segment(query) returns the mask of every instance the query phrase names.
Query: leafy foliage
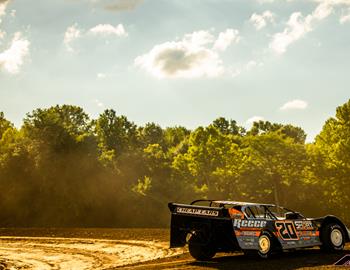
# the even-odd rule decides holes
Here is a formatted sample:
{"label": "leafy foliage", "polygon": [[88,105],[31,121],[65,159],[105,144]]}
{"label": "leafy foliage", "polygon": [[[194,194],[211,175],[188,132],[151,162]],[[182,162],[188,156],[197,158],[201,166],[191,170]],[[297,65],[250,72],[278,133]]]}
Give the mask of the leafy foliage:
{"label": "leafy foliage", "polygon": [[350,101],[337,109],[335,117],[327,120],[322,130],[313,143],[305,144],[306,133],[299,127],[261,121],[254,123],[249,131],[238,125],[236,121],[219,118],[206,127],[199,127],[192,131],[180,126],[163,128],[152,122],[140,127],[112,110],[106,110],[96,119],[90,119],[81,107],[66,105],[35,110],[26,116],[22,127],[18,129],[0,113],[0,188],[1,226],[165,226],[170,221],[166,202],[173,201],[187,202],[200,197],[277,203],[303,211],[310,215],[336,214],[350,223]]}

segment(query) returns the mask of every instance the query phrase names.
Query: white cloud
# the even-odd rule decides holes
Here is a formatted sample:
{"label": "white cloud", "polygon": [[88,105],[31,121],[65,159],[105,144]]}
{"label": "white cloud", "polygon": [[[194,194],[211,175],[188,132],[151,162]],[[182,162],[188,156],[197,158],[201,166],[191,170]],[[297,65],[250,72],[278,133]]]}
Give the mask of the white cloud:
{"label": "white cloud", "polygon": [[343,14],[340,18],[339,22],[342,24],[347,23],[345,22],[350,22],[350,8],[348,8],[345,14]]}
{"label": "white cloud", "polygon": [[267,10],[268,11],[264,11],[261,15],[256,13],[252,14],[251,19],[250,17],[250,22],[253,23],[253,24],[257,30],[259,30],[265,27],[269,21],[270,22],[273,23],[274,21],[274,15],[271,11]]}
{"label": "white cloud", "polygon": [[[30,43],[27,39],[23,38],[21,32],[16,32],[13,36],[13,38],[8,48],[2,52],[0,52],[0,69],[7,71],[8,73],[15,74],[19,72],[21,67],[24,63],[24,59],[29,53],[29,49]],[[0,0],[0,23],[2,22],[1,17],[6,15],[6,10],[9,0]],[[4,38],[7,33],[0,29],[0,39]],[[15,16],[15,12],[13,11],[9,14],[13,17]]]}
{"label": "white cloud", "polygon": [[264,117],[260,116],[254,116],[250,118],[246,121],[246,124],[251,125],[255,122],[263,121],[265,120]]}
{"label": "white cloud", "polygon": [[118,26],[113,26],[109,24],[100,24],[94,27],[89,30],[90,32],[96,35],[98,34],[107,35],[126,36],[128,35],[123,25],[121,24],[116,25]]}
{"label": "white cloud", "polygon": [[108,76],[104,73],[98,73],[97,76],[98,79],[104,79]]}
{"label": "white cloud", "polygon": [[102,108],[106,106],[102,103],[102,102],[97,99],[95,99],[94,102],[97,106]]}
{"label": "white cloud", "polygon": [[[289,45],[304,36],[308,32],[314,30],[316,23],[328,17],[333,12],[336,7],[340,6],[347,7],[347,11],[340,16],[339,21],[342,25],[350,20],[350,0],[309,0],[309,2],[314,2],[318,4],[315,10],[310,14],[305,17],[302,16],[300,12],[295,12],[291,15],[290,20],[292,19],[292,16],[297,16],[298,13],[299,24],[296,28],[304,28],[304,31],[300,32],[299,31],[299,35],[295,34],[293,26],[289,25],[288,22],[286,27],[283,32],[275,34],[271,43],[270,44],[270,48],[274,50],[276,53],[280,54],[284,53]],[[257,0],[260,4],[265,3],[270,3],[277,2],[274,0]],[[285,0],[287,2],[291,2],[295,0]],[[256,20],[260,22],[259,17]],[[264,23],[260,24],[264,26]],[[258,28],[260,25],[258,23]]]}
{"label": "white cloud", "polygon": [[224,32],[220,32],[218,37],[214,44],[214,49],[216,50],[225,51],[233,42],[238,43],[240,39],[239,32],[238,30],[234,29],[228,29]]}
{"label": "white cloud", "polygon": [[262,62],[258,62],[254,60],[250,60],[242,66],[238,68],[235,68],[231,67],[226,69],[226,73],[233,77],[236,77],[242,74],[242,73],[251,71],[256,68],[264,66],[264,63]]}
{"label": "white cloud", "polygon": [[27,40],[21,37],[21,33],[17,32],[17,34],[16,32],[9,48],[0,54],[0,67],[2,68],[8,72],[14,74],[19,72],[20,71],[20,67],[22,66],[24,62],[24,58],[28,55],[29,51],[30,42]]}
{"label": "white cloud", "polygon": [[213,42],[215,38],[214,37],[210,32],[202,30],[198,31],[197,31],[190,34],[185,34],[183,41],[186,43],[191,44],[194,46],[199,47],[204,46]]}
{"label": "white cloud", "polygon": [[306,109],[308,107],[308,103],[306,101],[295,99],[297,100],[293,100],[286,103],[281,107],[280,106],[280,110],[295,110],[293,109],[301,110]]}
{"label": "white cloud", "polygon": [[325,1],[319,4],[311,15],[311,19],[310,20],[316,19],[317,20],[322,20],[328,17],[333,11],[333,5],[332,1],[329,1],[325,0]]}
{"label": "white cloud", "polygon": [[216,48],[220,50],[226,49],[227,46],[236,39],[236,32],[228,29],[215,41],[214,36],[208,31],[199,31],[184,35],[184,36],[181,40],[162,43],[155,46],[147,53],[136,58],[135,61],[135,65],[145,70],[154,76],[160,78],[185,78],[208,77],[216,77],[224,73],[224,69],[222,61],[217,50],[209,47],[218,41]]}
{"label": "white cloud", "polygon": [[283,54],[291,44],[305,36],[309,32],[313,31],[317,23],[323,20],[331,15],[334,10],[334,7],[338,5],[343,5],[350,6],[350,0],[312,0],[313,2],[317,2],[319,3],[313,12],[305,17],[299,12],[294,12],[287,23],[286,27],[283,32],[277,33],[274,35],[272,40],[270,44],[270,48],[278,54]]}
{"label": "white cloud", "polygon": [[74,50],[71,45],[72,42],[78,39],[82,36],[81,30],[79,29],[78,28],[77,24],[71,25],[73,26],[68,27],[64,35],[64,39],[63,43],[64,43],[68,51],[73,52]]}
{"label": "white cloud", "polygon": [[127,36],[128,34],[122,24],[118,24],[117,26],[113,26],[109,24],[100,24],[93,27],[88,31],[85,31],[81,29],[79,29],[77,24],[75,24],[69,27],[68,27],[64,35],[64,39],[63,42],[69,52],[74,52],[74,50],[72,46],[72,43],[76,40],[84,37],[88,35],[89,34],[106,36],[111,35],[120,36]]}
{"label": "white cloud", "polygon": [[286,27],[283,32],[277,33],[273,36],[273,40],[270,44],[270,48],[276,52],[276,53],[281,54],[285,53],[289,45],[303,37],[306,33],[312,31],[310,17],[304,18],[300,12],[296,12],[291,15]]}
{"label": "white cloud", "polygon": [[264,64],[261,62],[257,62],[253,60],[252,60],[248,62],[245,67],[245,70],[249,71],[257,67],[262,67]]}

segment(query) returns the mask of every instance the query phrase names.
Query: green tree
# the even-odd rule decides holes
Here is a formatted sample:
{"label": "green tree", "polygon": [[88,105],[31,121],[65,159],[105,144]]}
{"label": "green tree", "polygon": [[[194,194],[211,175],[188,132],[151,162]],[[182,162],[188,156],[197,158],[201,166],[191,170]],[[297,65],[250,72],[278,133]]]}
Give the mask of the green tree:
{"label": "green tree", "polygon": [[151,144],[158,144],[164,148],[165,146],[164,130],[158,125],[154,123],[147,123],[144,127],[140,127],[139,129],[139,133],[140,139],[141,144],[144,148]]}
{"label": "green tree", "polygon": [[248,199],[270,202],[274,202],[278,204],[285,205],[296,206],[297,198],[301,196],[302,186],[304,182],[304,173],[307,163],[307,155],[305,145],[296,143],[292,138],[284,138],[279,132],[270,132],[256,136],[246,136],[242,145],[246,146],[245,150],[248,160],[243,176],[246,187],[245,190],[249,195]]}
{"label": "green tree", "polygon": [[115,110],[105,110],[98,118],[95,123],[95,131],[100,143],[100,148],[108,150],[112,150],[118,155],[120,155],[127,150],[135,147],[137,143],[137,128],[135,124],[131,122],[124,116],[117,116]]}
{"label": "green tree", "polygon": [[268,121],[263,121],[261,120],[257,122],[254,122],[252,127],[247,134],[251,135],[255,135],[263,134],[271,132],[276,132],[283,136],[285,138],[291,138],[297,143],[299,143],[304,144],[306,139],[306,134],[302,128],[293,126],[289,124],[285,125],[274,123],[272,123]]}
{"label": "green tree", "polygon": [[256,122],[247,133],[236,121],[219,118],[207,127],[198,127],[193,131],[177,126],[163,129],[155,123],[149,123],[142,127],[138,127],[124,116],[118,116],[114,110],[106,110],[95,120],[91,120],[81,107],[65,105],[35,110],[26,116],[23,126],[18,130],[0,112],[0,188],[3,192],[0,198],[0,226],[164,226],[170,221],[166,202],[173,201],[187,202],[200,197],[269,202],[274,202],[305,211],[310,215],[335,214],[350,222],[349,210],[350,140],[350,101],[337,109],[336,116],[327,121],[314,143],[305,144],[306,135],[302,128],[263,121]]}
{"label": "green tree", "polygon": [[246,132],[244,128],[237,125],[237,122],[234,120],[228,120],[223,117],[219,117],[213,121],[212,125],[216,128],[222,133],[226,135],[230,134],[235,135],[242,135]]}
{"label": "green tree", "polygon": [[13,128],[13,124],[9,121],[6,118],[5,120],[4,113],[2,112],[0,112],[0,139],[4,133],[10,128]]}
{"label": "green tree", "polygon": [[350,213],[350,135],[350,99],[348,102],[337,108],[335,117],[333,117],[327,120],[321,132],[316,138],[314,148],[321,157],[319,158],[323,161],[321,165],[315,168],[314,172],[323,188],[324,192],[324,198],[331,211],[350,221],[350,217],[348,213]]}
{"label": "green tree", "polygon": [[236,178],[239,173],[238,167],[241,162],[241,157],[232,135],[225,135],[212,125],[206,128],[199,127],[190,135],[188,152],[180,154],[174,159],[173,166],[176,171],[178,176],[186,183],[186,185],[199,194],[206,197],[211,196],[222,196],[227,193],[236,194],[236,186],[235,184]]}
{"label": "green tree", "polygon": [[41,209],[37,222],[44,224],[49,221],[54,224],[62,226],[69,223],[73,224],[88,218],[84,212],[84,209],[93,208],[94,198],[90,193],[94,191],[89,186],[98,184],[92,180],[94,175],[98,175],[97,148],[97,143],[92,133],[91,126],[91,122],[87,114],[81,108],[74,106],[64,105],[62,106],[57,106],[46,109],[38,109],[27,115],[24,121],[22,131],[27,141],[27,147],[30,155],[35,162],[35,171],[37,175],[35,182],[31,184],[36,187],[38,196],[33,198],[32,207],[37,211]]}

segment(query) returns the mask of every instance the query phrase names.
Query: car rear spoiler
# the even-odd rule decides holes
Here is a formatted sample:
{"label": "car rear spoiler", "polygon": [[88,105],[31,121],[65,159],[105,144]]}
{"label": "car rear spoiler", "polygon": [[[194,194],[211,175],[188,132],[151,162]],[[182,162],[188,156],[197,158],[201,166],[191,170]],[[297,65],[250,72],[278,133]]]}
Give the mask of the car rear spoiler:
{"label": "car rear spoiler", "polygon": [[186,243],[186,238],[188,234],[194,231],[212,231],[212,224],[214,220],[221,221],[230,220],[228,210],[223,207],[197,206],[199,205],[186,204],[170,203],[169,202],[168,206],[171,213],[171,221],[170,244],[170,248],[177,247],[183,247]]}

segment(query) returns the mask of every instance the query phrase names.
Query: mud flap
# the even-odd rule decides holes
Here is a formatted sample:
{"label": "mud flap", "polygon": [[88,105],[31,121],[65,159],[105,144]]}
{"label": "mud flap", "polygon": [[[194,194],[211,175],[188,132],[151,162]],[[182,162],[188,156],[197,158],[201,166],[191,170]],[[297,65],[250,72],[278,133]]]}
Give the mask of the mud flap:
{"label": "mud flap", "polygon": [[212,235],[212,227],[210,221],[202,218],[185,216],[177,215],[172,213],[171,220],[170,243],[170,248],[181,247],[185,246],[187,242],[187,238],[188,234],[198,233],[203,236],[203,243],[200,244],[206,244],[207,241],[209,241]]}
{"label": "mud flap", "polygon": [[186,229],[181,227],[182,222],[178,219],[181,219],[181,217],[173,215],[171,217],[171,221],[170,240],[170,248],[183,247],[186,243],[186,237],[188,233],[188,229],[187,231]]}

